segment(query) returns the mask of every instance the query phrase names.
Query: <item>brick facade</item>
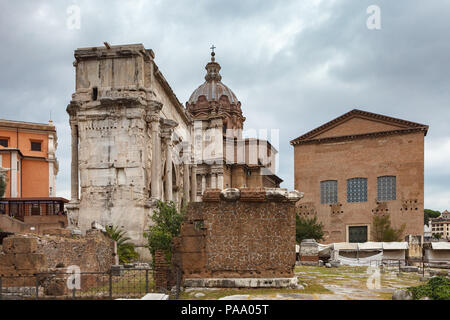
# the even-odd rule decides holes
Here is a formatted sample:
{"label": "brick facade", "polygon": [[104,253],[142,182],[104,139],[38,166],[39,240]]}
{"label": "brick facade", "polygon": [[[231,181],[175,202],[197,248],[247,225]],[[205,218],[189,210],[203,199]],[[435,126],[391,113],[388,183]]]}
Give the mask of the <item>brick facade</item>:
{"label": "brick facade", "polygon": [[285,278],[292,277],[296,258],[295,247],[295,205],[284,198],[270,200],[263,189],[241,189],[238,198],[228,201],[224,200],[219,190],[205,191],[203,202],[189,204],[181,230],[181,236],[174,240],[175,252],[173,262],[182,268],[183,279],[190,278]]}
{"label": "brick facade", "polygon": [[[352,226],[360,226],[367,230],[368,241],[372,240],[372,220],[375,215],[389,214],[393,226],[398,228],[405,224],[404,234],[423,235],[424,195],[424,140],[428,127],[423,125],[357,110],[354,110],[292,141],[294,147],[295,189],[303,191],[306,196],[297,204],[299,213],[306,216],[317,216],[319,221],[324,224],[325,243],[342,242],[350,241],[349,231]],[[354,178],[365,178],[367,182],[367,201],[359,202],[348,202],[347,180]],[[395,200],[384,201],[378,200],[377,186],[378,177],[391,176],[396,180]],[[321,203],[321,181],[337,180],[337,203]]]}

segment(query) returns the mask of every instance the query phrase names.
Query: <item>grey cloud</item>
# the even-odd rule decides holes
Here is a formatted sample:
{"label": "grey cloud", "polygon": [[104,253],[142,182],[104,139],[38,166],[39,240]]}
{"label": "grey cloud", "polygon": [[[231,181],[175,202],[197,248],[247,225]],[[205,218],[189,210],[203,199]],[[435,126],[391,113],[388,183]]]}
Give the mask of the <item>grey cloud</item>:
{"label": "grey cloud", "polygon": [[[47,122],[51,111],[59,132],[59,147],[57,153],[61,166],[57,182],[58,191],[68,190],[70,185],[70,137],[65,109],[74,89],[73,50],[79,47],[102,45],[105,40],[113,44],[142,43],[155,51],[157,63],[182,103],[187,101],[192,91],[203,82],[211,44],[217,45],[217,60],[222,66],[223,81],[236,93],[242,104],[248,128],[280,128],[280,175],[285,181],[284,186],[293,188],[293,148],[288,144],[290,140],[354,108],[385,114],[430,125],[427,141],[450,135],[448,127],[450,120],[449,102],[450,46],[448,39],[450,2],[410,0],[312,1],[126,1],[41,1],[28,2],[0,2],[0,9],[0,99],[0,118]],[[426,190],[450,190],[450,181],[431,168],[426,169]],[[372,32],[366,28],[366,7],[377,3],[381,8],[382,30]],[[67,7],[77,3],[81,9],[81,30],[66,29]],[[295,29],[297,21],[300,25],[298,32],[290,31],[291,24]],[[426,205],[434,206],[428,192]]]}

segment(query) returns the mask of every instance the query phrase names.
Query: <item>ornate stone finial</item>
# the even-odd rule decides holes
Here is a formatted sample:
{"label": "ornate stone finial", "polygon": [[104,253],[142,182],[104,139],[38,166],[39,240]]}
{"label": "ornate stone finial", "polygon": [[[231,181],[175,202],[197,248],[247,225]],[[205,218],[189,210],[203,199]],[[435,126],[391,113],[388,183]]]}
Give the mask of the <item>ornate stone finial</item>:
{"label": "ornate stone finial", "polygon": [[222,78],[219,72],[221,68],[219,64],[215,61],[215,54],[214,49],[216,49],[216,48],[213,44],[210,49],[212,50],[211,55],[211,61],[206,65],[207,75],[205,76],[205,80],[208,81],[217,80],[215,81],[220,81]]}
{"label": "ornate stone finial", "polygon": [[212,50],[211,55],[211,61],[214,62],[215,60],[215,54],[214,49],[216,49],[216,48],[213,44],[210,49]]}

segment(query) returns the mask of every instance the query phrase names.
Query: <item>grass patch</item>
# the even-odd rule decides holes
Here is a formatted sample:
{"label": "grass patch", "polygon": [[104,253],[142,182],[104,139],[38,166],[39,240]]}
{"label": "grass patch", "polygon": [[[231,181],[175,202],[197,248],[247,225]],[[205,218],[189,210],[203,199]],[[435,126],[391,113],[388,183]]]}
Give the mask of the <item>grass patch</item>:
{"label": "grass patch", "polygon": [[314,282],[311,282],[306,285],[304,290],[300,290],[303,291],[300,293],[309,294],[332,294],[333,292],[326,288],[322,285],[318,283]]}
{"label": "grass patch", "polygon": [[366,273],[367,271],[367,267],[355,266],[357,267],[346,266],[342,266],[335,268],[331,268],[311,266],[296,266],[294,270],[294,272],[317,273],[321,274],[338,275],[355,274],[359,274]]}

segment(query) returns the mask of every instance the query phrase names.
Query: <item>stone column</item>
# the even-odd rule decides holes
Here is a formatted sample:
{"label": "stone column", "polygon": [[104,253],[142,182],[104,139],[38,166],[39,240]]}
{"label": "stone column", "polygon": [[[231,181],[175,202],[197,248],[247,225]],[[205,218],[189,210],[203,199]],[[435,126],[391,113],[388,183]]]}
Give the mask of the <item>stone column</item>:
{"label": "stone column", "polygon": [[191,168],[192,173],[191,174],[191,201],[196,202],[197,200],[197,167],[195,163],[194,163]]}
{"label": "stone column", "polygon": [[205,191],[206,189],[206,175],[204,174],[202,174],[202,196]]}
{"label": "stone column", "polygon": [[152,153],[151,176],[151,194],[152,198],[158,199],[160,194],[160,177],[159,173],[160,161],[160,150],[159,127],[159,116],[155,116],[152,120],[151,124],[152,128]]}
{"label": "stone column", "polygon": [[172,131],[170,130],[165,130],[162,135],[164,141],[166,158],[165,175],[166,179],[165,180],[165,195],[164,197],[166,201],[173,201],[172,184],[172,145],[171,141]]}
{"label": "stone column", "polygon": [[160,119],[159,113],[163,104],[155,102],[154,104],[154,108],[148,117],[151,127],[152,141],[152,152],[151,175],[151,197],[154,199],[160,199],[160,176],[159,172],[160,164]]}
{"label": "stone column", "polygon": [[216,179],[216,175],[217,174],[213,173],[211,175],[211,184],[210,188],[212,189],[216,189],[217,187]]}
{"label": "stone column", "polygon": [[72,138],[71,145],[71,202],[78,202],[79,198],[79,173],[78,150],[78,137],[79,139],[78,131],[78,127],[75,123],[71,123],[71,140]]}
{"label": "stone column", "polygon": [[217,188],[221,190],[223,190],[224,186],[224,178],[223,173],[218,173],[217,182]]}
{"label": "stone column", "polygon": [[184,187],[184,195],[185,203],[191,202],[190,201],[190,168],[188,163],[184,163],[184,179],[183,183]]}
{"label": "stone column", "polygon": [[164,197],[166,201],[173,201],[173,196],[172,173],[172,164],[173,166],[172,157],[172,140],[173,130],[178,124],[177,122],[169,119],[161,119],[160,124],[162,128],[162,137],[164,141],[165,149],[164,151],[166,155],[166,167],[165,178],[166,176],[165,185],[165,195]]}

